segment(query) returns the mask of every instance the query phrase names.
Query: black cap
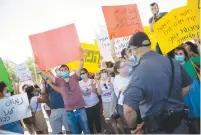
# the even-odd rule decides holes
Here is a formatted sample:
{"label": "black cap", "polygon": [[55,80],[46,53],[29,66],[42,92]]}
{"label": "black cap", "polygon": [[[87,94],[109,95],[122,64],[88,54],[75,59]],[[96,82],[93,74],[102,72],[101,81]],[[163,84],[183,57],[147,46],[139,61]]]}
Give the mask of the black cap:
{"label": "black cap", "polygon": [[146,33],[142,32],[138,32],[134,34],[130,37],[129,44],[129,46],[135,46],[139,47],[144,46],[150,46],[151,44],[151,42],[149,38]]}

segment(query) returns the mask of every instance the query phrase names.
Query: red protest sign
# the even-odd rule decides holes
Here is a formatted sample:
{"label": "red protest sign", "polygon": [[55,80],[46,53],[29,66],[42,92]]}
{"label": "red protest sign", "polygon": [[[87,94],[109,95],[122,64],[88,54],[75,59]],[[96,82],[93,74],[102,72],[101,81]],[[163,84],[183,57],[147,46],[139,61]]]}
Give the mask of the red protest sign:
{"label": "red protest sign", "polygon": [[37,64],[40,70],[44,70],[47,69],[66,63],[81,59],[83,57],[83,53],[82,53],[80,44],[75,25],[71,24],[66,26],[51,30],[41,33],[33,35],[30,35],[29,37],[34,55]]}
{"label": "red protest sign", "polygon": [[138,9],[136,4],[132,4],[128,5],[112,6],[103,6],[102,9],[105,19],[107,27],[109,33],[110,39],[113,37],[115,38],[129,36],[139,31],[142,31],[143,33],[143,28],[139,13]]}

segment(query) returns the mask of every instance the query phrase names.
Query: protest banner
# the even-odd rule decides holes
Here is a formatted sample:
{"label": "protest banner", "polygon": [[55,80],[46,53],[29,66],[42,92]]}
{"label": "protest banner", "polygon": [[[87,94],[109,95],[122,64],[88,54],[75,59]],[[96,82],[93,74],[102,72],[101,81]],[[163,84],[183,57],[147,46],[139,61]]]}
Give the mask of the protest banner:
{"label": "protest banner", "polygon": [[23,64],[19,64],[15,66],[16,75],[19,77],[21,83],[22,82],[27,81],[32,79],[30,70],[29,69],[26,63],[21,63]]}
{"label": "protest banner", "polygon": [[154,33],[150,31],[150,26],[145,26],[143,27],[144,29],[145,34],[146,33],[151,41],[151,49],[154,50],[155,50],[157,41],[155,37],[154,38]]}
{"label": "protest banner", "polygon": [[28,98],[26,93],[22,93],[24,94],[21,94],[5,98],[1,99],[0,102],[0,126],[3,125],[20,120],[24,119],[32,116],[31,110],[29,108],[28,110],[29,103]]}
{"label": "protest banner", "polygon": [[154,34],[157,39],[162,52],[165,54],[169,52],[177,47],[186,41],[191,40],[196,36],[196,37],[200,37],[200,11],[199,9],[186,6],[185,6],[173,10],[170,12],[165,16],[154,24],[153,26],[154,30]]}
{"label": "protest banner", "polygon": [[[103,61],[107,62],[108,61],[113,61],[112,57],[111,48],[112,43],[108,37],[109,36],[104,36],[101,38],[97,38],[97,41],[96,41],[98,45],[102,58],[103,56]],[[114,45],[115,53],[117,57],[121,57],[121,52],[123,49],[128,47],[128,44],[130,36],[126,36],[126,37],[115,38],[114,41]]]}
{"label": "protest banner", "polygon": [[121,57],[121,53],[123,49],[128,47],[128,43],[130,38],[130,36],[125,36],[127,37],[115,38],[114,40],[114,44],[115,52],[117,57]]}
{"label": "protest banner", "polygon": [[2,80],[5,84],[6,82],[7,87],[9,88],[9,92],[13,92],[14,91],[13,88],[12,83],[10,79],[9,73],[8,73],[4,64],[1,58],[0,59],[0,83]]}
{"label": "protest banner", "polygon": [[75,25],[74,24],[70,24],[70,25],[65,26],[52,30],[37,34],[29,36],[29,37],[34,55],[36,63],[41,71],[42,70],[43,70],[55,67],[64,63],[70,62],[81,59],[83,56],[82,50],[81,49],[80,44]]}
{"label": "protest banner", "polygon": [[143,31],[143,27],[141,21],[138,9],[136,4],[132,4],[128,5],[112,6],[103,6],[102,9],[105,19],[109,35],[110,40],[112,37],[117,38],[122,37],[129,36],[139,31]]}
{"label": "protest banner", "polygon": [[200,9],[201,5],[200,0],[187,0],[187,6],[189,7],[196,8]]}
{"label": "protest banner", "polygon": [[[99,72],[99,68],[100,54],[99,50],[97,45],[91,44],[81,43],[81,45],[82,49],[86,51],[86,54],[84,54],[84,68],[86,68],[89,72],[94,73],[95,73]],[[67,64],[71,71],[72,70],[76,70],[78,68],[79,62],[80,61],[73,61],[75,62],[67,63]]]}
{"label": "protest banner", "polygon": [[112,59],[111,50],[111,44],[109,39],[108,36],[103,36],[105,35],[101,36],[100,36],[95,39],[97,39],[95,43],[96,44],[98,45],[100,52],[100,53],[103,58],[104,63],[105,62],[114,60]]}

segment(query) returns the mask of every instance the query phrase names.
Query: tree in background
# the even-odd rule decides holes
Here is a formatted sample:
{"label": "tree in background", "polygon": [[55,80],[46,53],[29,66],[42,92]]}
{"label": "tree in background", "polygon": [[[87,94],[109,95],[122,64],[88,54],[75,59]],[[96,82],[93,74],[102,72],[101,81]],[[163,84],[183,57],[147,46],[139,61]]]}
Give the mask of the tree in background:
{"label": "tree in background", "polygon": [[11,65],[9,61],[3,61],[4,64],[6,68],[8,73],[9,73],[10,77],[14,78],[13,79],[13,81],[17,82],[18,80],[18,78],[15,72],[15,70],[13,66]]}
{"label": "tree in background", "polygon": [[[35,75],[35,66],[33,58],[29,57],[26,59],[26,61],[27,65],[31,73],[32,77],[32,79],[33,83],[39,84],[38,83],[40,82],[40,78],[42,78],[36,73]],[[3,61],[6,68],[9,74],[13,79],[14,82],[18,82],[18,78],[15,72],[15,64],[10,61],[6,60],[4,61]]]}
{"label": "tree in background", "polygon": [[38,75],[40,74],[37,74],[35,70],[36,70],[35,63],[34,64],[34,59],[30,57],[28,57],[26,61],[27,64],[32,76],[32,79],[33,83],[37,83],[36,84],[40,83],[40,78],[42,78]]}

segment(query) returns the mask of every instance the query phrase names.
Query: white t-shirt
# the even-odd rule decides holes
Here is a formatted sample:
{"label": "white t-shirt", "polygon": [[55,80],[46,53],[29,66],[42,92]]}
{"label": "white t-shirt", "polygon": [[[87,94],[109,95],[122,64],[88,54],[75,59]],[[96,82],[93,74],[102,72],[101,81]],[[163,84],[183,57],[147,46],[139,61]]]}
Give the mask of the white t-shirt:
{"label": "white t-shirt", "polygon": [[[114,80],[113,76],[110,80],[109,77],[106,82],[100,81],[101,95],[101,97],[103,102],[111,102],[112,94],[112,92],[114,92],[113,86]],[[105,87],[104,85],[105,83]]]}
{"label": "white t-shirt", "polygon": [[[129,78],[128,77],[126,78],[119,75],[116,75],[114,81],[114,90],[117,97],[118,97],[120,90],[121,89],[127,87],[129,83]],[[119,105],[123,105],[124,96],[123,93],[121,93],[119,98],[118,103]]]}
{"label": "white t-shirt", "polygon": [[[37,111],[42,111],[41,103],[38,103],[37,102],[37,98],[39,97],[35,96],[31,98],[30,103],[31,108],[32,112],[35,112],[35,109]],[[37,105],[37,103],[38,104],[38,108]],[[36,109],[37,107],[37,110]]]}
{"label": "white t-shirt", "polygon": [[83,97],[86,105],[85,108],[87,108],[91,107],[95,105],[99,102],[98,96],[97,95],[92,88],[93,81],[92,79],[88,79],[87,83],[86,81],[85,83],[83,80],[79,82],[80,88],[82,92]]}

